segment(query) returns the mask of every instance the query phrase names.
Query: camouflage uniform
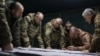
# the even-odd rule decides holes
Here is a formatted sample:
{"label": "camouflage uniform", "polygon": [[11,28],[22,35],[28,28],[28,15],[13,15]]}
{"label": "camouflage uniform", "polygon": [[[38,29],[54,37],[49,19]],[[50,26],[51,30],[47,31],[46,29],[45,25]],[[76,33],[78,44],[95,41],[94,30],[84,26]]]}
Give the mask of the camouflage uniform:
{"label": "camouflage uniform", "polygon": [[11,12],[7,11],[7,18],[8,22],[11,32],[13,39],[12,44],[13,42],[14,47],[18,47],[21,46],[20,33],[20,22],[22,18],[23,17],[18,18],[14,18]]}
{"label": "camouflage uniform", "polygon": [[14,47],[18,47],[21,46],[21,42],[20,31],[20,20],[23,18],[21,18],[17,20],[16,21],[14,24],[12,29],[11,30],[13,38],[12,44],[13,42]]}
{"label": "camouflage uniform", "polygon": [[64,32],[62,26],[59,27],[61,28],[55,29],[52,24],[52,23],[54,19],[52,20],[46,24],[44,28],[45,32],[44,35],[45,33],[44,38],[44,39],[46,46],[46,47],[57,48],[57,49],[64,48],[65,47],[64,38]]}
{"label": "camouflage uniform", "polygon": [[[40,25],[37,25],[34,20],[34,13],[29,13],[28,15],[23,18],[25,19],[22,19],[21,24],[21,37],[23,42],[23,46],[28,47],[26,46],[32,45],[30,46],[34,47],[36,43],[35,44],[33,43],[37,40],[39,42],[39,46],[36,47],[40,47],[44,46],[43,41],[41,35],[41,22]],[[36,40],[35,41],[35,39],[36,39]]]}
{"label": "camouflage uniform", "polygon": [[1,46],[11,43],[12,39],[12,38],[8,24],[5,14],[5,8],[2,3],[2,1],[3,1],[5,0],[0,0],[0,46]]}
{"label": "camouflage uniform", "polygon": [[95,24],[95,31],[93,35],[93,42],[91,46],[89,51],[92,52],[100,52],[100,12],[98,12],[94,20]]}
{"label": "camouflage uniform", "polygon": [[70,39],[69,34],[69,30],[65,29],[67,28],[65,26],[64,28],[65,40],[64,38],[65,42],[65,47],[68,47],[70,44]]}
{"label": "camouflage uniform", "polygon": [[81,30],[82,29],[78,29],[80,33],[79,32],[79,37],[78,37],[75,39],[71,39],[70,41],[70,45],[72,45],[78,48],[75,50],[85,50],[89,49],[91,41],[91,37],[92,38],[90,34]]}

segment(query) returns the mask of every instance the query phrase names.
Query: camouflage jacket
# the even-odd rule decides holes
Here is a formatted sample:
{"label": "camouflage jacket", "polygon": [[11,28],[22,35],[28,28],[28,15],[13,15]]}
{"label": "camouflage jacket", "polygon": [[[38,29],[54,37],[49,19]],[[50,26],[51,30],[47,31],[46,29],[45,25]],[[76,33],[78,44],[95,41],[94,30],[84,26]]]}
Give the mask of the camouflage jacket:
{"label": "camouflage jacket", "polygon": [[18,18],[20,19],[16,20],[11,30],[12,35],[13,37],[13,41],[12,42],[14,46],[14,47],[18,47],[21,46],[21,42],[20,31],[21,31],[20,28],[20,20],[23,18]]}
{"label": "camouflage jacket", "polygon": [[14,46],[14,47],[18,47],[21,46],[20,33],[20,22],[22,18],[23,17],[18,18],[14,18],[12,13],[8,10],[7,11],[6,15],[7,19],[11,32],[13,40],[12,42]]}
{"label": "camouflage jacket", "polygon": [[5,10],[4,5],[3,7],[0,3],[0,46],[10,43],[11,43],[12,39],[12,37],[8,24],[5,14]]}
{"label": "camouflage jacket", "polygon": [[25,19],[22,19],[21,24],[21,37],[23,41],[24,46],[30,46],[28,45],[34,46],[34,42],[33,44],[34,40],[35,42],[34,38],[38,38],[37,39],[39,43],[39,45],[40,47],[44,45],[43,42],[41,35],[41,24],[39,25],[35,24],[34,17],[34,13],[32,13],[28,14],[28,15],[23,18]]}
{"label": "camouflage jacket", "polygon": [[98,12],[94,20],[95,28],[95,30],[93,36],[93,41],[89,50],[91,52],[100,52],[100,12]]}
{"label": "camouflage jacket", "polygon": [[70,39],[71,41],[69,34],[70,30],[67,30],[64,26],[63,30],[64,28],[64,32],[65,36],[64,39],[65,43],[65,47],[68,47],[70,44]]}
{"label": "camouflage jacket", "polygon": [[86,32],[81,30],[82,29],[79,29],[80,33],[79,32],[79,37],[76,39],[71,39],[71,43],[69,44],[76,46],[74,47],[78,47],[78,50],[88,50],[90,46],[92,37],[91,36],[90,34]]}
{"label": "camouflage jacket", "polygon": [[46,24],[44,28],[45,33],[44,31],[45,36],[44,34],[44,40],[47,47],[56,48],[64,48],[65,47],[64,38],[64,32],[62,27],[61,25],[59,29],[55,29],[52,24],[52,21],[54,20],[52,20]]}

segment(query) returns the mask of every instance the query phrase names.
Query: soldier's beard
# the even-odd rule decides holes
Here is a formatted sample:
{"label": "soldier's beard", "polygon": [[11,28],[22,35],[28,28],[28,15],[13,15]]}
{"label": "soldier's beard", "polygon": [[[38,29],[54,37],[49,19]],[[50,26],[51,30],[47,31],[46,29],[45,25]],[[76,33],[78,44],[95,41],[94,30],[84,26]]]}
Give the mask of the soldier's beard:
{"label": "soldier's beard", "polygon": [[13,17],[17,19],[22,17],[20,16],[13,15]]}

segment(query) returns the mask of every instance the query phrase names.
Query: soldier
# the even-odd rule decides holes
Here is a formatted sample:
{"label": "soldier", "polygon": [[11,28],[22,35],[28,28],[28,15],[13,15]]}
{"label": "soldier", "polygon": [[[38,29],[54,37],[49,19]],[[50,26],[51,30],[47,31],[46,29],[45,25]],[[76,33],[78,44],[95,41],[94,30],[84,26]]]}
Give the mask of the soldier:
{"label": "soldier", "polygon": [[88,8],[84,10],[82,15],[86,21],[87,22],[91,24],[92,22],[93,24],[93,20],[95,25],[95,30],[93,36],[93,41],[89,50],[89,52],[100,52],[100,18],[99,20],[100,16],[100,12],[99,11],[96,15],[96,13],[93,9],[89,8]]}
{"label": "soldier", "polygon": [[86,32],[81,30],[82,29],[79,29],[75,27],[71,27],[70,30],[70,36],[71,40],[70,38],[70,44],[67,48],[69,49],[67,50],[77,50],[81,51],[84,50],[88,50],[90,46],[91,40],[91,35],[90,37],[89,33]]}
{"label": "soldier", "polygon": [[24,8],[22,4],[18,2],[15,2],[11,3],[9,7],[9,11],[7,15],[8,23],[9,24],[12,35],[13,39],[12,44],[13,42],[14,47],[18,47],[21,46],[20,35],[20,21],[22,18],[22,14],[24,10]]}
{"label": "soldier", "polygon": [[44,32],[45,36],[44,34],[44,39],[46,46],[47,49],[52,49],[50,48],[59,49],[65,49],[64,46],[65,48],[64,37],[64,33],[61,23],[62,25],[62,19],[61,18],[58,18],[54,19],[47,23],[46,24],[44,28],[45,34]]}
{"label": "soldier", "polygon": [[[41,36],[41,21],[42,21],[44,16],[43,13],[39,12],[35,13],[30,13],[26,16],[24,18],[21,22],[21,37],[23,42],[23,46],[26,47],[37,47],[44,48],[44,44]],[[39,44],[36,46],[37,42],[36,44],[36,39]],[[34,42],[35,42],[35,43],[34,44]]]}
{"label": "soldier", "polygon": [[[5,0],[0,0],[0,47],[1,47],[3,51],[7,50],[11,51],[9,50],[13,50],[13,46],[11,42],[12,41],[12,37],[8,24],[5,14],[5,4],[4,6]],[[5,34],[6,34],[6,35],[5,36]]]}
{"label": "soldier", "polygon": [[70,29],[72,26],[72,25],[70,21],[67,21],[64,28],[65,40],[65,47],[67,47],[70,43],[70,39],[69,35]]}

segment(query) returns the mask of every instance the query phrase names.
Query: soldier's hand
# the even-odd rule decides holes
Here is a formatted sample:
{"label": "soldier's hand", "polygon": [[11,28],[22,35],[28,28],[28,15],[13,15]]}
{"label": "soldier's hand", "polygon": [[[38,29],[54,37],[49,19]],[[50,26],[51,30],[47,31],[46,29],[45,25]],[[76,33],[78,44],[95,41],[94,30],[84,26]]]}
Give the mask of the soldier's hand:
{"label": "soldier's hand", "polygon": [[29,45],[28,48],[31,48],[31,45]]}
{"label": "soldier's hand", "polygon": [[66,48],[61,48],[61,50],[66,50]]}
{"label": "soldier's hand", "polygon": [[13,50],[13,46],[12,43],[11,43],[4,45],[2,48],[3,51],[12,51]]}
{"label": "soldier's hand", "polygon": [[47,49],[53,49],[51,47],[47,47]]}
{"label": "soldier's hand", "polygon": [[43,49],[44,49],[44,45],[39,46]]}
{"label": "soldier's hand", "polygon": [[76,48],[73,46],[68,46],[68,50],[74,50]]}

